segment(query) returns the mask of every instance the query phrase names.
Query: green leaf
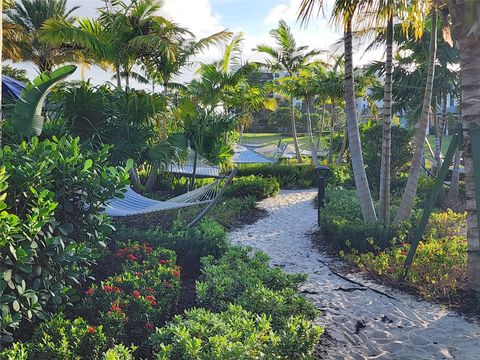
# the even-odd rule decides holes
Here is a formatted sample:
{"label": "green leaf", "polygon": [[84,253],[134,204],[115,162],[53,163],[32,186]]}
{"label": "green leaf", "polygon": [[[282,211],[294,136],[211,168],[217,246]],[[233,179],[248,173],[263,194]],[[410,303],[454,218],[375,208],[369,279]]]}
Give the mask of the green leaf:
{"label": "green leaf", "polygon": [[93,163],[94,162],[90,159],[87,159],[84,165],[83,170],[84,171],[86,171],[92,167]]}
{"label": "green leaf", "polygon": [[59,68],[52,72],[45,72],[40,75],[30,84],[26,86],[16,104],[12,117],[12,123],[15,130],[18,135],[29,136],[33,133],[40,136],[43,125],[43,118],[41,114],[44,100],[52,88],[59,82],[63,80],[74,72],[77,67],[73,65],[68,65]]}
{"label": "green leaf", "polygon": [[134,161],[130,158],[129,160],[128,158],[125,169],[126,171],[130,171],[133,167],[134,165]]}
{"label": "green leaf", "polygon": [[12,305],[14,310],[14,311],[18,312],[20,309],[20,302],[19,304],[18,300],[15,300]]}
{"label": "green leaf", "polygon": [[12,274],[12,269],[9,269],[5,271],[3,275],[3,279],[7,282],[10,281]]}

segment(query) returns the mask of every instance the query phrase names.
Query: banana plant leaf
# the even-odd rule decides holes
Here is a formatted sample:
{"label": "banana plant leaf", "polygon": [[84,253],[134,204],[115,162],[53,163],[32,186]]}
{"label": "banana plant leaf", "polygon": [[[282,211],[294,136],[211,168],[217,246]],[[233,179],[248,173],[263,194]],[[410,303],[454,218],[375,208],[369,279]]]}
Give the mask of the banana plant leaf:
{"label": "banana plant leaf", "polygon": [[12,116],[12,122],[15,132],[21,136],[29,136],[33,134],[40,135],[43,127],[43,117],[41,114],[44,100],[53,87],[59,82],[63,80],[73,73],[77,67],[73,65],[67,65],[50,72],[45,72],[40,75],[31,83],[26,86],[16,104]]}

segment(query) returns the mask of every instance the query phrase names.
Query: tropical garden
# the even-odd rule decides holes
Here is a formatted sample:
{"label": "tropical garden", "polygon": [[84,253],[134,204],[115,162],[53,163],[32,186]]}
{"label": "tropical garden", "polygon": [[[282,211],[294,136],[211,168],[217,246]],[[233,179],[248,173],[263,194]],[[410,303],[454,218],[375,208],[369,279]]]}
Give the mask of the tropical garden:
{"label": "tropical garden", "polygon": [[[344,32],[340,53],[298,44],[289,25],[283,19],[270,33],[272,44],[258,44],[254,49],[265,61],[247,62],[243,58],[245,35],[225,30],[200,38],[190,30],[158,14],[163,4],[157,0],[106,0],[94,18],[80,18],[66,0],[2,0],[1,64],[4,77],[22,84],[18,93],[2,89],[0,128],[0,359],[321,359],[319,348],[325,328],[317,324],[321,312],[301,292],[308,275],[288,273],[270,263],[268,254],[230,242],[228,233],[268,215],[256,203],[277,195],[281,189],[310,189],[317,186],[319,166],[329,166],[319,231],[311,237],[356,270],[369,273],[378,282],[412,292],[424,298],[478,314],[478,293],[480,289],[480,247],[476,206],[476,127],[480,117],[478,79],[480,5],[475,1],[445,0],[334,0],[333,10],[322,0],[302,0],[297,21],[306,27],[328,10],[332,25]],[[106,215],[111,199],[127,199],[131,187],[136,193],[163,203],[218,186],[220,190],[207,204],[201,202],[123,217]],[[276,146],[267,164],[235,164],[236,146],[250,144]],[[353,66],[354,45],[361,40],[367,49],[386,48],[385,59],[357,67]],[[85,69],[94,65],[109,73],[112,80],[98,85],[85,78]],[[196,58],[208,49],[222,49],[218,59],[198,64]],[[17,62],[29,63],[39,75],[33,79],[16,67]],[[276,155],[282,141],[293,147],[289,159]],[[186,69],[194,69],[196,75],[188,83],[177,80]],[[203,167],[215,168],[222,176],[204,176]],[[68,78],[76,72],[81,80]]]}

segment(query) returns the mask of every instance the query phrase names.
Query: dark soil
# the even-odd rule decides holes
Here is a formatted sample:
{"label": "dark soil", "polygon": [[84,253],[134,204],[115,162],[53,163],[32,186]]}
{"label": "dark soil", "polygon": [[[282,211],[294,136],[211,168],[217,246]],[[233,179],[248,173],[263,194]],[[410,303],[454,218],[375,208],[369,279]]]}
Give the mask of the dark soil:
{"label": "dark soil", "polygon": [[[480,319],[480,298],[466,289],[460,289],[454,294],[448,294],[448,297],[427,298],[421,294],[421,289],[412,284],[402,281],[398,281],[389,277],[379,275],[373,272],[363,272],[362,274],[368,279],[372,280],[379,284],[410,294],[420,300],[424,300],[439,304],[445,305],[449,309],[459,314],[471,319]],[[330,257],[340,261],[335,269],[340,273],[344,275],[351,273],[358,273],[363,271],[356,264],[345,259],[339,256],[340,248],[336,244],[326,241],[321,231],[312,233],[312,244],[315,249],[322,253],[326,254]]]}

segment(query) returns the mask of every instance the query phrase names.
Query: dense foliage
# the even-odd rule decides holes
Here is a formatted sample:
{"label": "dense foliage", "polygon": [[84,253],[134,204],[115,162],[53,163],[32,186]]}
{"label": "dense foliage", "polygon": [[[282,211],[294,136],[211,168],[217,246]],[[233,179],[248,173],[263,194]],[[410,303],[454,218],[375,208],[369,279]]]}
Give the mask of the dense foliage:
{"label": "dense foliage", "polygon": [[225,193],[225,197],[245,197],[250,196],[254,198],[258,201],[275,195],[279,192],[280,188],[278,181],[274,178],[266,178],[258,176],[250,175],[252,176],[239,177],[234,179],[227,189]]}
{"label": "dense foliage", "polygon": [[167,326],[158,330],[151,338],[158,359],[210,359],[215,360],[256,359],[263,357],[270,359],[313,359],[312,352],[322,333],[322,329],[313,325],[300,317],[293,316],[287,320],[287,324],[282,330],[273,331],[269,317],[256,315],[243,309],[239,306],[230,305],[227,310],[219,313],[213,313],[205,309],[193,309],[185,312],[185,317],[178,316]]}
{"label": "dense foliage", "polygon": [[123,169],[109,166],[107,161],[109,148],[105,147],[98,151],[82,151],[78,139],[67,138],[39,141],[35,138],[30,142],[11,147],[5,146],[0,152],[2,166],[0,170],[1,209],[0,222],[1,251],[0,270],[3,275],[0,281],[2,320],[1,330],[6,334],[5,340],[10,339],[10,329],[18,326],[22,318],[33,320],[36,316],[43,319],[49,312],[63,309],[66,305],[79,300],[75,287],[89,275],[93,263],[99,256],[112,227],[103,211],[104,204],[114,196],[121,195],[128,178],[127,174]]}

